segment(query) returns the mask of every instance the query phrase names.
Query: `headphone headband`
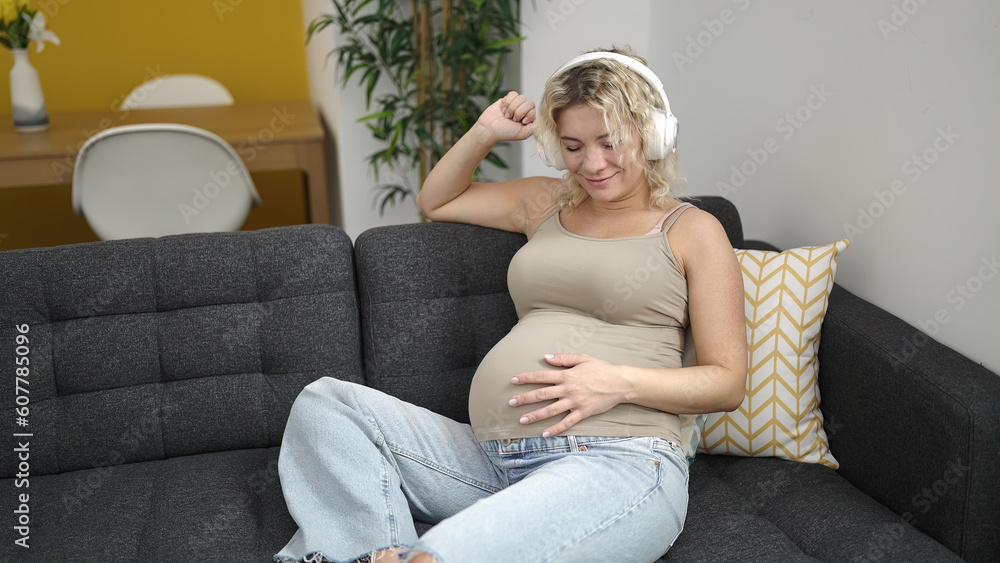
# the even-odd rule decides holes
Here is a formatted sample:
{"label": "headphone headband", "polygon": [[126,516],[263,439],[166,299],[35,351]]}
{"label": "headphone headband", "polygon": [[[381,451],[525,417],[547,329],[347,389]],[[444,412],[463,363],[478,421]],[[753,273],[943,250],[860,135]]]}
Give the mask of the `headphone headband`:
{"label": "headphone headband", "polygon": [[[652,141],[643,151],[647,159],[658,160],[666,157],[676,150],[678,122],[675,116],[671,113],[669,103],[661,81],[648,67],[632,57],[618,53],[602,51],[583,54],[572,59],[560,67],[548,80],[551,80],[569,70],[594,60],[605,59],[615,60],[640,75],[657,91],[664,105],[662,110],[656,109],[654,125],[655,132]],[[559,145],[545,146],[540,142],[538,146],[539,156],[546,165],[562,170],[566,168]]]}
{"label": "headphone headband", "polygon": [[572,59],[560,67],[551,77],[556,77],[571,69],[582,65],[590,61],[604,59],[609,59],[614,60],[624,65],[639,74],[649,82],[654,88],[660,96],[664,104],[664,109],[668,115],[672,115],[667,97],[661,80],[657,77],[653,71],[636,59],[620,53],[603,52],[596,52],[586,53]]}

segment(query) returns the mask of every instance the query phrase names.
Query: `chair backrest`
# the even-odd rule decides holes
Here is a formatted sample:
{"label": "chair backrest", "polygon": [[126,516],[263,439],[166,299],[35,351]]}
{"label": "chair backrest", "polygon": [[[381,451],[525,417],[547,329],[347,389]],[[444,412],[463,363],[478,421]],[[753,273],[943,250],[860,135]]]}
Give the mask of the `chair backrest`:
{"label": "chair backrest", "polygon": [[198,232],[235,231],[241,227],[252,207],[260,203],[260,198],[244,163],[229,144],[215,134],[193,126],[165,123],[153,123],[122,126],[108,129],[88,139],[77,156],[72,187],[73,211],[86,219],[97,235],[103,240]]}
{"label": "chair backrest", "polygon": [[148,109],[178,107],[231,105],[235,102],[227,88],[216,80],[205,76],[190,74],[174,74],[151,79],[132,90],[121,105],[121,109]]}

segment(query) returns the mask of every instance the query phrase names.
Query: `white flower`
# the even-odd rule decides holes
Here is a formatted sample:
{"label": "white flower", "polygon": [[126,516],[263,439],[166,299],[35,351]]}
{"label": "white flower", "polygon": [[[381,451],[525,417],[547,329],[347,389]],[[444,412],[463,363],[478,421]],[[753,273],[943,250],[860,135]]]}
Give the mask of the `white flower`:
{"label": "white flower", "polygon": [[44,47],[44,41],[50,41],[56,45],[60,45],[60,41],[54,33],[45,29],[45,15],[41,12],[37,12],[33,19],[26,13],[22,13],[22,18],[29,22],[30,26],[30,30],[28,36],[29,41],[35,41],[37,46],[37,52],[41,52]]}

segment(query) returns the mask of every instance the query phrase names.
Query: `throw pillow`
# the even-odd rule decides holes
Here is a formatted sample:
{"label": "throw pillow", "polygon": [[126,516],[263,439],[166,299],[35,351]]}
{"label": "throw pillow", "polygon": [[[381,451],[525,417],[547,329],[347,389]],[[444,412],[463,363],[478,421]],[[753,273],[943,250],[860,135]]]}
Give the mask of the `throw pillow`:
{"label": "throw pillow", "polygon": [[830,451],[820,408],[817,353],[829,295],[834,283],[837,256],[850,244],[846,239],[829,245],[798,248],[779,252],[748,250],[736,250],[743,273],[748,346],[748,376],[746,396],[738,411],[709,414],[705,420],[699,452],[760,457],[777,457],[803,462],[818,463],[835,469],[840,466]]}

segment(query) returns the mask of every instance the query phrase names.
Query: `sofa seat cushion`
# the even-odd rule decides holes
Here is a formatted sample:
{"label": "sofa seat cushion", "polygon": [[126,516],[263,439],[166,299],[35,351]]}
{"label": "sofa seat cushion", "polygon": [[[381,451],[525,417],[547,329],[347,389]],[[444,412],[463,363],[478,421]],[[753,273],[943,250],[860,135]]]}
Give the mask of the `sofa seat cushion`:
{"label": "sofa seat cushion", "polygon": [[[771,458],[752,458],[722,455],[698,454],[690,467],[689,504],[684,530],[670,550],[658,563],[741,561],[784,562],[899,561],[936,563],[961,560],[952,552],[852,486],[835,471],[822,465]],[[423,535],[432,525],[416,521],[417,531]]]}
{"label": "sofa seat cushion", "polygon": [[882,560],[943,562],[960,560],[956,555],[850,484],[835,471],[822,465],[775,459],[699,454],[690,469],[690,502],[684,531],[662,562],[715,561],[878,561]]}
{"label": "sofa seat cushion", "polygon": [[[0,550],[0,561],[16,561],[31,553],[43,553],[51,561],[198,561],[225,553],[229,561],[268,561],[298,528],[287,511],[280,489],[277,467],[279,447],[202,454],[32,477],[30,491],[31,530],[28,551],[5,541]],[[14,495],[1,495],[0,506],[6,515],[14,512]],[[4,479],[0,488],[14,490],[10,479]]]}

